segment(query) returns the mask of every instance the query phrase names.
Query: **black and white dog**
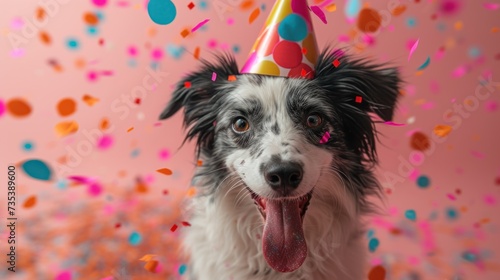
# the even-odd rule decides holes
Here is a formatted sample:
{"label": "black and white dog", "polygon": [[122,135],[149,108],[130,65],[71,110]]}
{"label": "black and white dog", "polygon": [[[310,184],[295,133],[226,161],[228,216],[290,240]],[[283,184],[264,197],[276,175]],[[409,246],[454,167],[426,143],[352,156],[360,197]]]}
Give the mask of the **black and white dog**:
{"label": "black and white dog", "polygon": [[[377,164],[375,115],[385,121],[391,120],[399,92],[401,82],[396,69],[386,68],[336,52],[327,50],[320,55],[313,80],[239,73],[235,59],[228,55],[219,55],[216,63],[203,62],[202,69],[185,77],[178,85],[168,106],[161,115],[161,119],[169,118],[184,106],[184,122],[188,130],[186,139],[197,139],[198,156],[204,161],[195,176],[194,183],[199,189],[198,195],[189,201],[189,221],[193,226],[185,231],[183,244],[190,257],[188,273],[190,278],[199,280],[282,279],[324,279],[353,280],[366,279],[365,264],[367,247],[362,236],[364,227],[360,216],[373,212],[374,208],[366,198],[371,195],[380,196],[380,186],[373,174],[373,167]],[[337,59],[341,62],[337,68],[331,63]],[[218,77],[212,81],[214,71]],[[191,82],[187,88],[184,82]]]}

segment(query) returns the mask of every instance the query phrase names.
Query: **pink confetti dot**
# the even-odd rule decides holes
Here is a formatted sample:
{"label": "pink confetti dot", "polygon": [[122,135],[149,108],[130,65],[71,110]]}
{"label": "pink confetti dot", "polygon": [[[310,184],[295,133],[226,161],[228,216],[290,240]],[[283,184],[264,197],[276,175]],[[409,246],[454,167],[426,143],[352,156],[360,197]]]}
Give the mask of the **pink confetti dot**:
{"label": "pink confetti dot", "polygon": [[136,47],[132,46],[131,46],[128,48],[128,52],[130,56],[136,56],[138,53],[138,51]]}
{"label": "pink confetti dot", "polygon": [[90,195],[92,196],[96,196],[100,195],[102,191],[102,186],[97,183],[93,183],[89,185],[87,190]]}
{"label": "pink confetti dot", "polygon": [[216,40],[214,39],[212,39],[208,41],[207,44],[209,48],[213,48],[217,47],[218,44]]}
{"label": "pink confetti dot", "polygon": [[92,0],[92,1],[94,4],[95,5],[99,7],[103,7],[107,4],[107,0]]}
{"label": "pink confetti dot", "polygon": [[484,198],[484,202],[489,205],[495,205],[496,203],[496,201],[495,197],[494,197],[491,195],[486,195]]}
{"label": "pink confetti dot", "polygon": [[87,74],[87,79],[92,82],[96,81],[98,79],[98,75],[97,73],[93,71],[89,71]]}
{"label": "pink confetti dot", "polygon": [[227,21],[228,26],[229,25],[233,25],[235,21],[234,20],[233,18],[228,18]]}
{"label": "pink confetti dot", "polygon": [[4,100],[0,100],[0,116],[2,116],[5,112],[5,105],[3,101]]}
{"label": "pink confetti dot", "polygon": [[112,136],[108,135],[105,135],[99,139],[97,143],[97,147],[102,150],[105,150],[111,147],[113,143],[113,139]]}
{"label": "pink confetti dot", "polygon": [[[498,103],[495,101],[487,101],[485,104],[485,109],[489,112],[493,112],[497,110],[498,108]],[[1,112],[0,113],[1,116]],[[0,110],[1,111],[1,108]]]}
{"label": "pink confetti dot", "polygon": [[350,37],[347,35],[339,35],[337,40],[340,42],[348,42],[350,41]]}
{"label": "pink confetti dot", "polygon": [[161,49],[157,48],[158,49],[154,49],[151,54],[154,60],[161,60],[161,59],[163,56],[163,51]]}
{"label": "pink confetti dot", "polygon": [[161,160],[166,160],[169,158],[170,158],[170,152],[166,149],[162,149],[161,151],[160,149],[159,156]]}
{"label": "pink confetti dot", "polygon": [[24,26],[24,22],[22,18],[18,17],[17,17],[13,19],[12,20],[10,24],[11,28],[15,30],[19,30],[20,29]]}
{"label": "pink confetti dot", "polygon": [[71,280],[72,278],[71,272],[69,271],[64,271],[62,272],[56,276],[55,280]]}

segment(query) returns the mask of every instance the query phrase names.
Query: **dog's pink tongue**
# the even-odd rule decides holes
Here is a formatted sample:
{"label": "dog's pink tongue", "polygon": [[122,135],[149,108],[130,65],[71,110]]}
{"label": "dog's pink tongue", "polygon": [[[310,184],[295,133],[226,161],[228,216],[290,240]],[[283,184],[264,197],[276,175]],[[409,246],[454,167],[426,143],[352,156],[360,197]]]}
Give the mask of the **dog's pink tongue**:
{"label": "dog's pink tongue", "polygon": [[273,269],[282,272],[290,272],[299,268],[304,261],[307,255],[307,247],[303,231],[299,205],[299,201],[288,201],[268,200],[266,203],[266,220],[263,235],[263,250],[266,261]]}

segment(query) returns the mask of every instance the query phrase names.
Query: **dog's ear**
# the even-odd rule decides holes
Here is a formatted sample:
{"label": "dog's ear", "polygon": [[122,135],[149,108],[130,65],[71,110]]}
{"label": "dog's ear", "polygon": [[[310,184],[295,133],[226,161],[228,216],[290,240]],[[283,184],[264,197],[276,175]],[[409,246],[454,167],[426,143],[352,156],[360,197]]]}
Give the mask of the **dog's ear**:
{"label": "dog's ear", "polygon": [[373,120],[369,113],[374,113],[386,122],[392,120],[398,96],[401,83],[397,69],[393,68],[385,68],[379,65],[361,60],[352,59],[339,50],[333,52],[327,50],[320,55],[316,71],[315,81],[319,87],[326,91],[328,102],[335,107],[339,121],[342,125],[345,133],[346,143],[349,148],[367,156],[367,160],[373,163],[377,161],[375,145],[376,133]]}
{"label": "dog's ear", "polygon": [[366,112],[372,112],[376,114],[385,121],[391,121],[395,109],[401,82],[397,68],[386,68],[368,61],[357,59],[352,59],[340,50],[330,52],[327,50],[320,55],[318,65],[316,69],[316,79],[321,87],[330,92],[335,101],[349,104],[358,108]]}
{"label": "dog's ear", "polygon": [[220,88],[229,83],[228,80],[229,76],[239,74],[238,67],[234,58],[229,55],[217,55],[215,64],[201,59],[202,66],[199,71],[191,73],[179,81],[172,95],[172,98],[167,106],[161,114],[159,118],[163,120],[172,116],[184,106],[184,127],[190,127],[184,141],[197,137],[197,147],[198,153],[203,148],[213,145],[214,130],[214,123],[217,113],[217,108],[214,108],[216,97],[220,92]]}

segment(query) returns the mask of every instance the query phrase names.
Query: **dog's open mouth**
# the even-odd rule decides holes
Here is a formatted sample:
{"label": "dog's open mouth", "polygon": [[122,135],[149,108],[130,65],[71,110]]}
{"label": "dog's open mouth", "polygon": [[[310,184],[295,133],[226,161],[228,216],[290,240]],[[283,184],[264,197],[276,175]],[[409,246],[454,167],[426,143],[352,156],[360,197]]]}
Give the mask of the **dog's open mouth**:
{"label": "dog's open mouth", "polygon": [[312,191],[301,197],[289,199],[268,199],[260,196],[249,190],[265,222],[264,230],[262,239],[263,245],[263,253],[268,264],[275,270],[282,272],[290,272],[299,268],[303,263],[307,255],[307,246],[302,226],[304,217],[312,196]]}

